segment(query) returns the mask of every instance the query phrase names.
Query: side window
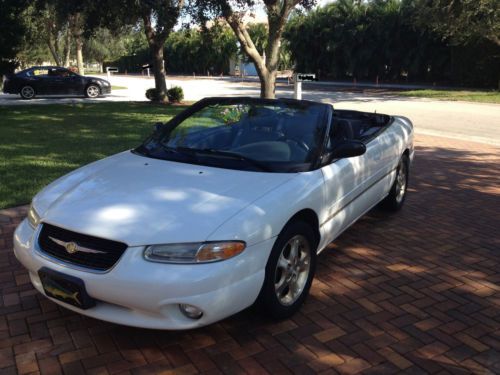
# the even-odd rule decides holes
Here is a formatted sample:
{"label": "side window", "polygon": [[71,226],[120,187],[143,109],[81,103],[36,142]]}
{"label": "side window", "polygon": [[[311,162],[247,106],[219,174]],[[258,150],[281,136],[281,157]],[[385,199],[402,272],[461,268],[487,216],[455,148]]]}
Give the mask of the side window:
{"label": "side window", "polygon": [[65,69],[57,69],[55,75],[59,77],[69,77],[71,75],[69,70]]}
{"label": "side window", "polygon": [[49,73],[48,69],[34,69],[27,74],[28,75],[32,77],[44,77],[48,76],[48,72]]}
{"label": "side window", "polygon": [[49,69],[48,72],[48,76],[51,77],[59,77],[60,75],[59,70],[57,69]]}

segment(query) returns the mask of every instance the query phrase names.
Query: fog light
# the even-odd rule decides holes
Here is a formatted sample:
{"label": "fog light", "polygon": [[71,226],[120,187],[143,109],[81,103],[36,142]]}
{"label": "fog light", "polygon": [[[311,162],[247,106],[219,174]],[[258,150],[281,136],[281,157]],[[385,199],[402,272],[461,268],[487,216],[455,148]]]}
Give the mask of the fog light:
{"label": "fog light", "polygon": [[182,313],[187,317],[191,319],[199,319],[203,316],[203,311],[196,307],[188,304],[179,304],[179,308]]}

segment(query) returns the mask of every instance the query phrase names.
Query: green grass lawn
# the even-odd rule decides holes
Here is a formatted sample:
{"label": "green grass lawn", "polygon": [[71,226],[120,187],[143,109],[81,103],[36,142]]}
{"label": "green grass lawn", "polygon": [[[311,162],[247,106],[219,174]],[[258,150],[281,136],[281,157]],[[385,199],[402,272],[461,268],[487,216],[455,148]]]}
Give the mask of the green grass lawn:
{"label": "green grass lawn", "polygon": [[128,89],[128,87],[122,86],[118,86],[112,85],[111,88],[113,90],[121,90]]}
{"label": "green grass lawn", "polygon": [[403,91],[396,93],[399,95],[411,97],[429,98],[433,99],[457,101],[466,101],[490,103],[495,103],[500,104],[500,91],[476,91],[454,90],[412,90],[410,91]]}
{"label": "green grass lawn", "polygon": [[117,102],[117,103],[33,105],[8,106],[0,106],[0,209],[28,203],[39,190],[55,179],[78,167],[121,151],[135,147],[152,132],[154,122],[167,120],[184,109],[184,106],[169,106],[146,103]]}

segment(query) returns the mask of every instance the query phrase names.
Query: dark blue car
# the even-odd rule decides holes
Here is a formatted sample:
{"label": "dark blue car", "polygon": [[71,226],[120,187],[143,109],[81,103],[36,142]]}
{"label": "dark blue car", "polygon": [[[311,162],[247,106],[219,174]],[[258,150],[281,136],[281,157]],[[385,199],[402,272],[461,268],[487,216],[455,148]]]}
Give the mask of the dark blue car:
{"label": "dark blue car", "polygon": [[82,76],[62,67],[48,66],[36,66],[11,75],[7,75],[4,79],[3,88],[3,92],[9,94],[19,94],[24,99],[31,99],[38,95],[83,95],[89,98],[97,98],[98,96],[111,93],[111,86],[109,82],[103,79],[94,77]]}

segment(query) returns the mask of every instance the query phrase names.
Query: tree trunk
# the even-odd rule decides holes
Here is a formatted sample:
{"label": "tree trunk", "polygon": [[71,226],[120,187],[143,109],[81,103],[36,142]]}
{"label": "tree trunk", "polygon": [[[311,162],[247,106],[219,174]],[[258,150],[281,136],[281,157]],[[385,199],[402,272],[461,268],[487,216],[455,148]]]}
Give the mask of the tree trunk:
{"label": "tree trunk", "polygon": [[496,36],[498,35],[492,34],[488,36],[487,35],[487,40],[488,39],[495,44],[496,44],[496,46],[500,47],[500,37]]}
{"label": "tree trunk", "polygon": [[84,75],[83,56],[82,50],[83,50],[82,30],[81,19],[81,13],[76,13],[70,17],[71,27],[73,36],[75,40],[76,52],[77,64],[78,70],[80,75]]}
{"label": "tree trunk", "polygon": [[164,43],[153,43],[150,47],[153,57],[153,68],[152,66],[155,82],[155,87],[157,91],[158,95],[158,101],[163,102],[168,101],[167,94],[166,80],[166,76],[164,64],[164,56],[163,47]]}
{"label": "tree trunk", "polygon": [[157,91],[157,100],[161,102],[168,102],[166,83],[164,60],[164,54],[163,50],[168,33],[167,31],[161,34],[156,33],[153,24],[151,11],[147,8],[142,15],[145,33],[152,59],[152,66],[155,82],[155,87]]}
{"label": "tree trunk", "polygon": [[70,29],[68,24],[68,29],[66,30],[65,41],[65,47],[64,52],[65,56],[64,65],[65,67],[69,67],[70,63],[71,45],[71,34]]}
{"label": "tree trunk", "polygon": [[61,65],[61,61],[58,49],[57,40],[56,36],[55,38],[53,37],[54,33],[54,27],[53,22],[49,20],[46,24],[47,28],[47,44],[56,65],[59,66]]}
{"label": "tree trunk", "polygon": [[276,73],[272,74],[268,71],[264,57],[260,55],[251,38],[246,27],[240,20],[238,15],[230,14],[225,16],[230,26],[233,30],[244,51],[254,64],[258,74],[261,86],[260,96],[263,98],[275,98],[274,87]]}
{"label": "tree trunk", "polygon": [[262,98],[274,99],[277,71],[279,63],[279,54],[282,34],[291,9],[300,2],[295,0],[294,1],[274,2],[269,2],[266,6],[268,18],[268,42],[264,56],[260,55],[248,32],[246,25],[244,24],[240,13],[236,13],[232,11],[230,4],[227,1],[223,15],[235,34],[240,44],[244,51],[253,62],[258,73],[261,85],[261,90],[260,94]]}
{"label": "tree trunk", "polygon": [[262,75],[262,77],[259,73],[260,82],[261,86],[260,95],[261,98],[273,99],[275,98],[276,78],[277,72],[276,70],[273,72],[268,72]]}
{"label": "tree trunk", "polygon": [[48,40],[47,43],[52,56],[54,60],[56,65],[58,66],[62,65],[61,64],[60,58],[54,46],[51,42],[52,41]]}
{"label": "tree trunk", "polygon": [[76,51],[77,64],[78,70],[80,75],[84,75],[83,56],[82,50],[83,48],[83,44],[82,39],[80,34],[75,37]]}

